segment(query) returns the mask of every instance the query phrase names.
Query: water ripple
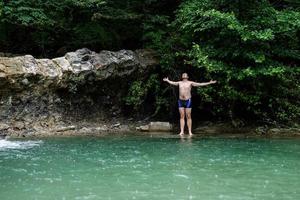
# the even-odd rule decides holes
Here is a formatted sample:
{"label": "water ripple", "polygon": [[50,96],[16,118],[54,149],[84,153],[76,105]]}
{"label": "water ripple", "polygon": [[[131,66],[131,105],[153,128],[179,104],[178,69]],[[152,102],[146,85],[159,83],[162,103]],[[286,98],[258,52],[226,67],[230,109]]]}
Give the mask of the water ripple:
{"label": "water ripple", "polygon": [[16,141],[4,140],[0,140],[0,150],[13,149],[26,149],[38,146],[43,143],[41,140],[35,141],[37,140],[21,141]]}

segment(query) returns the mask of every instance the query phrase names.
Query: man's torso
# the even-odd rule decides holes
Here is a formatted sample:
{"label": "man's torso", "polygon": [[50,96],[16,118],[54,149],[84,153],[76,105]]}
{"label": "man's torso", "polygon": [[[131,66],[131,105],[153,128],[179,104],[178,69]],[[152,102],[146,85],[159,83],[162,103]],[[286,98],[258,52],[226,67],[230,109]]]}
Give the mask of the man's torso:
{"label": "man's torso", "polygon": [[187,100],[191,98],[191,94],[192,82],[190,81],[179,81],[179,99],[183,100]]}

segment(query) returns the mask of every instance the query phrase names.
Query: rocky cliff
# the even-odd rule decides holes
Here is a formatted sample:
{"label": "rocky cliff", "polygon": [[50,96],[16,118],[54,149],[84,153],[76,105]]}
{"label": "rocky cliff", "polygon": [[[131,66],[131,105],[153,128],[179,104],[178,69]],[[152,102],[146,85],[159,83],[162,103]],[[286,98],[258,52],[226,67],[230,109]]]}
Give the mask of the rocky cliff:
{"label": "rocky cliff", "polygon": [[63,127],[70,126],[80,121],[98,123],[106,120],[107,116],[115,116],[122,112],[120,107],[122,99],[127,92],[131,82],[138,76],[147,76],[150,71],[154,69],[158,62],[153,51],[149,50],[139,50],[133,51],[127,50],[123,50],[115,52],[109,51],[103,51],[97,53],[85,48],[76,51],[67,53],[65,56],[51,59],[36,59],[30,55],[11,57],[0,57],[0,132],[10,134],[18,132],[25,135],[54,129],[59,130]]}

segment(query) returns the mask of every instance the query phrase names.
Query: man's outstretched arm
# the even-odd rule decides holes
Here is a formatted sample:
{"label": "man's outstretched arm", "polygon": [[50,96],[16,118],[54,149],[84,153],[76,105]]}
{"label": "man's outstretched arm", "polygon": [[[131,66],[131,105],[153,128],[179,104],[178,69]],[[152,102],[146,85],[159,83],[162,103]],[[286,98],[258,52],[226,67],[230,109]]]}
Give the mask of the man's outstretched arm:
{"label": "man's outstretched arm", "polygon": [[196,87],[210,85],[210,84],[214,84],[218,81],[215,81],[211,80],[211,81],[203,83],[192,82],[192,86]]}
{"label": "man's outstretched arm", "polygon": [[163,81],[167,82],[172,85],[177,86],[179,85],[179,82],[170,81],[168,78],[169,77],[165,78],[164,77]]}

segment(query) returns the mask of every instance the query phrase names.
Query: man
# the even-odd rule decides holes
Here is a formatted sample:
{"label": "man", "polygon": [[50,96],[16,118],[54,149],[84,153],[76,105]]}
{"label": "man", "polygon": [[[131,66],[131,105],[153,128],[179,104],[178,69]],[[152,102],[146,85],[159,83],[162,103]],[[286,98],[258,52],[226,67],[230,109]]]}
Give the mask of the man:
{"label": "man", "polygon": [[179,135],[181,136],[184,135],[185,117],[187,118],[187,123],[189,134],[191,137],[192,135],[192,130],[191,132],[192,127],[191,108],[192,110],[191,92],[191,88],[194,87],[204,86],[216,83],[216,81],[211,81],[203,83],[199,83],[187,80],[189,78],[187,73],[183,73],[182,76],[182,81],[176,81],[178,82],[171,81],[167,78],[162,79],[172,85],[177,86],[179,86],[179,97],[178,104],[180,116],[180,131]]}

